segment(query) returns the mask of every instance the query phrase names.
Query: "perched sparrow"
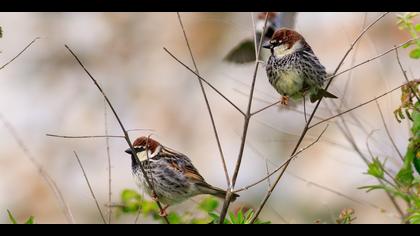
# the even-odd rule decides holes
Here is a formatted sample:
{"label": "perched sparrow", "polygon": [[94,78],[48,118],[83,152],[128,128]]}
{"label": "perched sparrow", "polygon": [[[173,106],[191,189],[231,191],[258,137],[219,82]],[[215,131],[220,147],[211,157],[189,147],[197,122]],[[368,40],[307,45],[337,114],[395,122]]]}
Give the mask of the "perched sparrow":
{"label": "perched sparrow", "polygon": [[[133,146],[137,154],[135,156],[129,148],[125,152],[131,154],[133,175],[138,186],[146,190],[147,193],[161,202],[167,205],[165,209],[170,205],[182,202],[191,197],[202,194],[209,194],[221,198],[225,198],[226,191],[208,184],[193,165],[190,159],[185,155],[161,145],[159,142],[147,137],[139,137],[134,141]],[[152,191],[146,181],[140,168],[140,161],[148,176],[157,196],[152,196]],[[240,195],[234,194],[233,201]]]}
{"label": "perched sparrow", "polygon": [[291,29],[285,28],[281,28],[274,33],[270,41],[263,45],[264,48],[270,49],[271,53],[266,66],[266,70],[269,81],[272,85],[282,97],[282,104],[287,105],[289,96],[295,100],[303,98],[308,92],[312,103],[323,97],[338,98],[322,88],[327,77],[325,67],[321,64],[309,45],[299,33]]}

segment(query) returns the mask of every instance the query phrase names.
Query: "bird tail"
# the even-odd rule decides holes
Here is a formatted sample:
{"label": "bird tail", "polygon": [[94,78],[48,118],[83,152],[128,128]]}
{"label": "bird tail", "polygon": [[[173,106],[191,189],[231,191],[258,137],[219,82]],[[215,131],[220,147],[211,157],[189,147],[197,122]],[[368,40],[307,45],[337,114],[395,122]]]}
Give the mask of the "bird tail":
{"label": "bird tail", "polygon": [[330,98],[336,98],[334,99],[338,98],[337,96],[329,92],[324,89],[319,89],[318,88],[317,93],[313,94],[310,95],[310,99],[311,103],[313,103],[319,100],[323,97]]}
{"label": "bird tail", "polygon": [[[209,194],[220,198],[225,199],[226,195],[227,192],[225,190],[212,186],[208,184],[197,184],[197,186],[201,193],[205,194]],[[235,193],[233,193],[232,198],[232,202],[236,200],[237,197],[239,197],[239,195]]]}

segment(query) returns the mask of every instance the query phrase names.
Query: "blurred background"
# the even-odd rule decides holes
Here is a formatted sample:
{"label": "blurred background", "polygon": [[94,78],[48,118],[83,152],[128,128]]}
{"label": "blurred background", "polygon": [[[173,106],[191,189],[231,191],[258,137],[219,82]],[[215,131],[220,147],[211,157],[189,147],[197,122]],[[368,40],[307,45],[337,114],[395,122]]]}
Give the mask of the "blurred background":
{"label": "blurred background", "polygon": [[[14,128],[34,157],[53,178],[61,190],[77,223],[102,223],[73,152],[78,152],[96,195],[104,211],[108,196],[108,170],[105,139],[65,139],[46,137],[47,133],[66,135],[100,135],[105,133],[104,99],[63,45],[68,44],[80,58],[102,86],[128,129],[153,129],[153,131],[130,131],[131,138],[150,134],[165,145],[188,155],[209,183],[223,188],[227,185],[207,110],[196,77],[168,55],[162,48],[167,48],[188,65],[192,65],[176,13],[0,13],[0,24],[5,34],[0,40],[0,60],[3,64],[13,57],[35,37],[42,37],[20,57],[0,72],[0,113]],[[337,125],[338,120],[332,120],[322,140],[294,160],[261,214],[261,218],[276,223],[310,223],[319,219],[323,222],[332,222],[343,208],[353,208],[356,213],[356,223],[399,223],[398,215],[384,192],[374,191],[368,194],[357,188],[377,182],[365,174],[367,167]],[[242,40],[253,36],[251,13],[181,13],[200,74],[245,111],[255,63],[239,65],[222,61],[226,54]],[[10,209],[21,222],[32,214],[38,223],[67,223],[66,219],[54,194],[22,151],[6,127],[0,124],[0,223],[9,223],[6,210]],[[265,176],[267,167],[272,171],[288,158],[304,126],[303,105],[287,108],[273,107],[254,117],[250,125],[244,156],[237,183],[239,189]],[[307,40],[328,71],[332,72],[362,28],[365,19],[368,25],[382,13],[297,13],[295,27]],[[350,108],[402,84],[404,80],[394,54],[394,52],[335,78],[331,92],[340,97],[348,83],[348,89],[344,98],[343,109]],[[376,130],[368,140],[373,155],[388,159],[389,166],[401,164],[387,136],[374,102],[351,113],[361,122],[356,122],[348,114],[343,116],[362,153],[369,156],[366,144],[369,132]],[[243,124],[242,115],[206,86],[228,167],[231,176],[238,154]],[[409,39],[409,34],[397,28],[395,13],[390,13],[366,34],[341,68],[350,68],[352,61],[361,62]],[[113,202],[118,202],[121,190],[127,188],[137,189],[131,176],[130,157],[122,151],[128,147],[124,140],[113,138],[110,142]],[[392,113],[400,104],[400,90],[379,100],[389,129],[400,151],[404,153],[409,135],[407,122],[398,123]],[[264,69],[259,68],[253,110],[264,107],[280,98],[268,82]],[[232,205],[232,210],[239,206],[257,207],[268,187],[267,181],[241,193],[241,198]],[[408,49],[400,49],[401,60],[410,78],[418,78],[420,71],[419,61],[408,58]],[[108,111],[109,134],[118,135],[122,133],[113,115]],[[314,141],[324,127],[322,125],[310,131],[302,146],[307,145]],[[194,208],[194,201],[189,201],[170,208],[175,211]],[[325,99],[317,113],[318,118],[330,116]],[[113,218],[114,223],[131,223],[134,217]],[[314,106],[308,103],[307,108],[310,112]],[[138,222],[149,222],[147,218]]]}

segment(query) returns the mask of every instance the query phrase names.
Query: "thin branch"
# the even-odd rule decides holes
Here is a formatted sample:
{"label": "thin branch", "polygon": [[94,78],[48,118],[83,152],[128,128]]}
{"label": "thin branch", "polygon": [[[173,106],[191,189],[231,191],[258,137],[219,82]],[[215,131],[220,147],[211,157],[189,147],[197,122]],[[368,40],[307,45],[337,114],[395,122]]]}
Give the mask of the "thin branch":
{"label": "thin branch", "polygon": [[61,205],[63,212],[67,219],[68,223],[74,224],[75,222],[72,214],[68,204],[65,200],[61,190],[60,189],[52,177],[46,172],[42,166],[36,159],[29,150],[23,141],[19,136],[12,124],[8,122],[4,116],[0,112],[0,119],[9,132],[12,136],[20,148],[28,159],[35,167],[38,171],[40,175],[45,181],[53,192],[56,198]]}
{"label": "thin branch", "polygon": [[[101,209],[97,199],[95,195],[91,185],[85,171],[83,166],[80,160],[80,159],[75,151],[73,151],[75,156],[82,171],[85,179],[86,181],[91,194],[94,200],[101,217],[105,225],[107,223]],[[109,209],[111,208],[110,206]]]}
{"label": "thin branch", "polygon": [[376,97],[358,105],[354,107],[344,111],[332,116],[322,120],[314,124],[309,126],[308,128],[311,129],[314,127],[326,122],[330,120],[335,118],[352,111],[366,105],[379,99],[399,89],[407,84],[408,83],[405,83],[401,85],[380,95]]}
{"label": "thin branch", "polygon": [[380,116],[387,135],[396,152],[402,161],[404,162],[404,158],[400,151],[399,150],[395,142],[390,133],[390,131],[387,125],[385,120],[384,115],[380,106],[377,100],[375,100],[375,102],[377,106]]}
{"label": "thin branch", "polygon": [[[120,127],[124,134],[124,137],[126,141],[132,152],[132,153],[136,153],[136,152],[129,137],[128,133],[125,128],[118,115],[110,101],[101,87],[96,80],[85,67],[80,60],[66,44],[65,46],[72,55],[83,69],[97,88],[101,93],[112,111],[120,126]],[[152,185],[147,175],[141,162],[139,160],[139,166],[141,170],[147,184],[151,190],[153,194],[157,196],[153,186]],[[162,212],[163,212],[163,208],[159,200],[155,199],[158,206],[161,211]],[[168,224],[170,223],[167,217],[166,216],[162,216],[165,222]]]}
{"label": "thin branch", "polygon": [[[340,103],[338,107],[341,108],[344,102],[344,100],[346,97],[347,92],[350,84],[350,82],[352,79],[352,75],[353,75],[352,71],[350,71],[344,87],[344,90],[341,96]],[[355,48],[354,51],[350,65],[350,67],[354,66],[356,62],[356,56],[360,47],[360,45],[362,44],[358,43]],[[363,20],[362,29],[364,29],[366,25],[368,12],[365,12]]]}
{"label": "thin branch", "polygon": [[258,110],[252,113],[251,112],[251,116],[253,116],[261,112],[274,106],[276,106],[276,105],[281,103],[281,101],[276,101],[278,102],[273,103]]}
{"label": "thin branch", "polygon": [[268,11],[265,16],[265,20],[263,30],[261,35],[259,44],[256,53],[257,51],[255,62],[255,67],[252,79],[248,104],[246,113],[244,118],[243,133],[241,138],[241,142],[238,156],[233,174],[231,183],[231,187],[227,189],[227,192],[223,206],[221,211],[219,223],[222,224],[226,216],[231,200],[232,196],[232,192],[235,186],[242,160],[248,131],[248,129],[251,117],[251,111],[254,92],[259,64],[260,64],[258,60],[261,51],[264,33],[265,33],[268,19]]}
{"label": "thin branch", "polygon": [[[215,122],[211,107],[202,81],[200,78],[197,78],[199,82],[200,86],[206,105],[210,118],[213,130],[216,140],[222,163],[223,168],[225,175],[227,186],[230,187],[230,181],[226,163],[221,145],[220,139],[218,133]],[[178,19],[182,30],[183,32],[184,38],[188,48],[190,56],[194,66],[196,74],[200,74],[194,57],[192,51],[182,20],[179,12],[177,12]]]}
{"label": "thin branch", "polygon": [[83,139],[100,138],[125,138],[125,136],[117,135],[91,135],[73,136],[66,135],[50,134],[46,134],[46,136],[51,137],[61,138],[70,139]]}
{"label": "thin branch", "polygon": [[[395,50],[396,56],[396,58],[402,73],[407,83],[409,83],[409,82],[411,80],[409,80],[405,70],[404,69],[400,60],[399,55],[397,47]],[[409,85],[409,87],[412,93],[417,99],[417,101],[420,101],[420,99],[416,92],[415,91],[410,84]]]}
{"label": "thin branch", "polygon": [[[350,46],[350,47],[346,52],[336,68],[331,78],[327,78],[327,84],[324,89],[327,90],[331,84],[334,78],[338,75],[337,73],[340,68],[351,51],[356,43],[358,42],[367,31],[388,13],[384,13],[378,18],[368,26],[359,34]],[[282,171],[276,180],[272,187],[267,193],[256,212],[252,219],[253,224],[261,212],[264,206],[265,205],[274,189],[282,177],[284,173],[288,167],[291,161],[291,159],[286,162],[284,167]],[[317,103],[307,122],[297,143],[291,155],[292,157],[296,153],[306,134],[309,129],[309,126],[319,106],[323,99],[322,96]]]}
{"label": "thin branch", "polygon": [[14,57],[11,59],[6,63],[2,66],[1,65],[0,70],[4,69],[7,66],[15,60],[21,55],[33,44],[39,39],[41,38],[39,37],[37,37],[34,39],[22,50]]}
{"label": "thin branch", "polygon": [[305,122],[306,123],[308,123],[306,109],[306,99],[304,95],[303,100],[303,111]]}
{"label": "thin branch", "polygon": [[263,178],[251,184],[236,190],[232,192],[236,193],[241,192],[249,189],[261,183],[267,179],[269,178],[280,170],[293,160],[296,157],[300,154],[314,145],[318,142],[320,141],[320,139],[328,128],[328,126],[327,124],[323,130],[314,141],[305,147],[301,149],[287,159],[283,164],[278,167],[273,171],[269,174]]}
{"label": "thin branch", "polygon": [[377,59],[405,45],[406,44],[416,40],[418,40],[418,38],[414,38],[414,39],[407,40],[407,41],[391,48],[388,50],[376,56],[362,62],[340,72],[326,78],[327,81],[331,81],[336,77],[340,75],[350,71],[360,66]]}
{"label": "thin branch", "polygon": [[236,105],[222,93],[210,83],[205,79],[188,66],[177,58],[175,55],[170,52],[167,48],[163,47],[164,51],[168,53],[170,56],[187,69],[195,75],[202,81],[208,85],[211,88],[225,100],[230,104],[238,111],[243,115],[245,115],[245,113]]}
{"label": "thin branch", "polygon": [[[104,125],[105,133],[107,137],[105,138],[106,140],[106,148],[108,167],[108,203],[111,204],[112,200],[112,179],[111,162],[110,147],[109,143],[108,130],[108,124],[107,105],[105,98],[104,101]],[[110,207],[108,210],[108,223],[111,224],[112,216],[112,210]]]}
{"label": "thin branch", "polygon": [[[268,165],[268,160],[265,160],[265,165],[267,177],[270,173]],[[267,179],[268,188],[271,188],[272,186],[271,181],[269,176]]]}

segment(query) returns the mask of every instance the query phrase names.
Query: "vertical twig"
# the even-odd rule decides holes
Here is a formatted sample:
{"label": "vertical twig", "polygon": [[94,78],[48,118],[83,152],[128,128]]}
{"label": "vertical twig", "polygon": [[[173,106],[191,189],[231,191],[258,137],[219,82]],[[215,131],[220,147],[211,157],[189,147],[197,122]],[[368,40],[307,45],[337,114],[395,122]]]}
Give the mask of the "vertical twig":
{"label": "vertical twig", "polygon": [[[202,81],[200,78],[197,78],[199,82],[200,86],[206,105],[210,118],[213,130],[215,136],[223,167],[228,188],[230,188],[230,183],[229,174],[227,168],[226,163],[221,145],[220,139],[218,133],[215,122],[211,107]],[[192,51],[186,32],[179,12],[177,12],[178,19],[180,24],[189,53],[195,69],[195,71],[199,76],[199,71],[194,57]]]}
{"label": "vertical twig", "polygon": [[[73,151],[79,165],[83,173],[84,177],[86,181],[91,194],[94,200],[101,217],[105,225],[107,223],[101,209],[97,199],[95,195],[91,185],[85,171],[83,166],[80,160],[80,159],[77,154],[76,151]],[[111,208],[110,206],[109,208]]]}
{"label": "vertical twig", "polygon": [[256,81],[259,64],[258,60],[262,45],[263,37],[266,30],[267,23],[268,17],[268,13],[267,11],[265,18],[264,26],[263,29],[258,47],[255,63],[255,67],[252,80],[248,104],[244,119],[243,133],[241,138],[241,142],[238,156],[237,160],[233,174],[230,188],[228,188],[226,196],[220,216],[220,220],[219,223],[222,224],[225,218],[231,201],[232,196],[232,192],[234,189],[239,172],[242,160],[249,124],[252,115],[251,111],[253,98]]}
{"label": "vertical twig", "polygon": [[[104,124],[105,134],[107,137],[105,138],[106,142],[106,148],[108,167],[108,204],[111,204],[112,202],[112,181],[111,162],[110,148],[109,141],[108,127],[107,110],[107,104],[105,98],[104,101]],[[108,208],[108,223],[111,224],[112,216],[112,208]]]}

